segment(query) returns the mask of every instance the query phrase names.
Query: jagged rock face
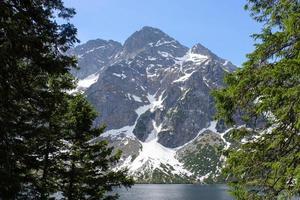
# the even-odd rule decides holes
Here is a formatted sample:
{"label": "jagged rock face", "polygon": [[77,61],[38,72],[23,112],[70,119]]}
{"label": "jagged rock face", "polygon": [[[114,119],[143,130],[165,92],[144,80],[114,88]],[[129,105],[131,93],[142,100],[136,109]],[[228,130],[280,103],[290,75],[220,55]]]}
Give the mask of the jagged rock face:
{"label": "jagged rock face", "polygon": [[172,38],[160,30],[155,28],[149,27],[145,27],[140,30],[134,33],[125,41],[124,45],[123,50],[120,55],[125,56],[122,58],[135,58],[138,54],[143,53],[140,55],[149,56],[154,56],[155,59],[158,55],[159,51],[171,53],[173,56],[178,57],[183,56],[188,49],[182,45],[177,41]]}
{"label": "jagged rock face", "polygon": [[[158,169],[168,174],[173,173],[177,176],[187,176],[186,172],[175,157],[176,152],[172,148],[180,147],[198,136],[199,132],[211,125],[214,113],[214,103],[210,93],[214,89],[223,87],[223,78],[225,74],[236,69],[234,65],[216,55],[200,44],[196,45],[189,49],[157,28],[145,27],[130,36],[123,45],[115,41],[93,40],[77,47],[68,53],[78,56],[80,70],[71,72],[79,79],[78,90],[84,92],[89,100],[100,114],[95,121],[95,125],[107,124],[107,132],[103,135],[113,141],[120,149],[124,148],[119,141],[124,141],[120,138],[129,138],[134,141],[136,151],[138,142],[141,146],[138,156],[131,156],[132,161],[128,161],[130,152],[125,155],[122,161],[133,164],[132,170],[142,169],[153,172]],[[155,155],[148,157],[144,154],[150,144],[161,150],[161,156],[171,156],[174,160],[163,159],[161,165],[157,164],[160,158]],[[178,167],[171,171],[167,162],[171,162]],[[124,152],[128,152],[130,148],[126,147]],[[139,176],[145,178],[145,174]]]}
{"label": "jagged rock face", "polygon": [[122,47],[121,43],[115,41],[109,40],[109,41],[98,39],[94,40],[91,40],[84,44],[76,47],[68,52],[69,54],[76,55],[78,59],[78,65],[80,68],[80,70],[74,69],[71,71],[74,76],[80,79],[82,79],[100,70],[101,68],[110,64],[114,61],[114,58],[118,52],[122,49]]}

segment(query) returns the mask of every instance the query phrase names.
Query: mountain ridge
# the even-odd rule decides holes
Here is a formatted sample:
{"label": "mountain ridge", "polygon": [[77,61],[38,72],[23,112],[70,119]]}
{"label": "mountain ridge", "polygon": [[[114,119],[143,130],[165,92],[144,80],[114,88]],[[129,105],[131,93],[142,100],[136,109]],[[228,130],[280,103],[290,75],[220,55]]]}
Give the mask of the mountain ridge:
{"label": "mountain ridge", "polygon": [[[162,31],[152,27],[145,27],[134,33],[122,44],[113,41],[95,40],[89,42],[71,50],[69,53],[78,57],[80,70],[72,73],[79,79],[77,91],[83,92],[101,115],[94,121],[95,126],[106,122],[107,126],[106,132],[100,137],[109,140],[113,146],[123,150],[123,156],[117,168],[128,167],[131,174],[135,176],[137,180],[148,180],[145,182],[202,182],[218,175],[222,162],[217,148],[223,148],[227,147],[227,140],[217,131],[219,122],[213,122],[213,116],[215,111],[213,99],[210,95],[210,91],[224,86],[223,79],[225,74],[236,69],[235,65],[224,59],[220,58],[208,49],[200,44],[196,44],[191,48],[186,47]],[[188,164],[191,160],[184,158],[184,154],[188,157],[201,160],[200,166],[207,156],[203,155],[209,151],[214,159],[220,159],[212,163],[210,167],[206,166],[207,170],[195,168],[196,162],[192,165]],[[200,155],[196,152],[194,146],[204,151]],[[187,149],[179,153],[180,148]],[[217,140],[220,142],[213,142],[208,140]],[[195,140],[200,144],[194,144]],[[161,175],[163,179],[158,180]]]}

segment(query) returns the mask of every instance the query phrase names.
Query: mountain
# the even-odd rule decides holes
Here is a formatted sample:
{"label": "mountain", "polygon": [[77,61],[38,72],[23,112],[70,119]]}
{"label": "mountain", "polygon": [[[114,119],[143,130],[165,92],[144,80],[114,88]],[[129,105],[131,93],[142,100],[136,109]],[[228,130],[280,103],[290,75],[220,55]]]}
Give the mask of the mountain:
{"label": "mountain", "polygon": [[78,86],[76,90],[84,93],[100,114],[95,121],[95,125],[107,124],[106,132],[98,139],[107,139],[115,147],[123,151],[121,162],[114,168],[127,167],[138,182],[157,183],[217,182],[224,159],[221,155],[219,150],[230,146],[224,135],[228,132],[221,123],[212,120],[215,112],[213,99],[210,94],[211,90],[224,87],[223,78],[226,73],[234,71],[236,67],[230,62],[219,57],[201,44],[196,44],[191,49],[181,44],[176,40],[160,30],[152,27],[145,27],[134,33],[122,44],[111,40],[107,41],[98,39],[89,41],[72,49],[67,53],[77,56],[80,70],[72,70],[73,75],[78,78]]}

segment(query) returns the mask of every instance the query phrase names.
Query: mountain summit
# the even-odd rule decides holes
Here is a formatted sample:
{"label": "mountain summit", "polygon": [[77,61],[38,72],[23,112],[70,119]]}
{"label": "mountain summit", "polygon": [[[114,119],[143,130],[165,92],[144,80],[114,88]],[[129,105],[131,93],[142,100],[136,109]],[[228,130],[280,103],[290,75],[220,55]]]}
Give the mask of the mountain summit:
{"label": "mountain summit", "polygon": [[123,150],[122,162],[116,168],[127,167],[139,182],[191,182],[216,181],[223,161],[217,149],[224,148],[229,145],[224,136],[223,130],[220,123],[213,121],[213,117],[215,112],[213,98],[209,95],[212,89],[223,87],[223,78],[225,74],[236,69],[230,62],[220,58],[201,44],[197,44],[190,49],[186,47],[159,29],[146,26],[132,34],[123,45],[114,41],[92,40],[75,48],[68,52],[78,57],[80,70],[72,72],[79,80],[77,90],[85,93],[88,99],[101,114],[94,123],[98,125],[105,123],[107,127],[106,131],[99,139],[108,139],[112,145]]}
{"label": "mountain summit", "polygon": [[174,39],[170,37],[160,30],[158,29],[146,26],[141,29],[142,30],[137,31],[134,33],[125,41],[124,46],[124,50],[128,52],[132,52],[141,49],[146,48],[150,46],[151,48],[151,44],[155,44],[160,40],[166,41],[170,41],[174,40]]}
{"label": "mountain summit", "polygon": [[191,50],[192,53],[203,55],[208,56],[215,57],[217,56],[208,49],[199,43],[198,43],[192,47]]}
{"label": "mountain summit", "polygon": [[165,47],[169,47],[169,51],[172,51],[172,47],[173,48],[178,48],[178,49],[177,51],[173,51],[175,53],[180,53],[182,54],[183,52],[179,50],[180,49],[182,49],[186,50],[187,48],[171,37],[165,33],[158,29],[152,27],[146,26],[141,29],[141,30],[137,31],[130,36],[125,42],[123,48],[123,54],[125,54],[127,59],[128,58],[133,58],[138,54],[143,51],[157,49]]}

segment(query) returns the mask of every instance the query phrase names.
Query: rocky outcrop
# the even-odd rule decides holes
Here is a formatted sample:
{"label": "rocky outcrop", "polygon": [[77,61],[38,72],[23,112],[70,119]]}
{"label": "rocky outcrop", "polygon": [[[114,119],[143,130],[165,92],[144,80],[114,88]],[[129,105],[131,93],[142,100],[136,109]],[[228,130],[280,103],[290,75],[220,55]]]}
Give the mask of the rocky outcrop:
{"label": "rocky outcrop", "polygon": [[[80,70],[71,72],[79,79],[77,90],[85,93],[88,99],[100,114],[95,121],[94,125],[107,124],[106,132],[103,136],[110,140],[112,144],[124,151],[121,166],[128,166],[132,173],[144,180],[150,180],[162,173],[169,175],[163,179],[175,182],[182,179],[177,177],[185,177],[181,180],[196,181],[210,169],[212,175],[221,166],[219,161],[204,170],[201,164],[197,170],[188,165],[185,156],[190,157],[195,154],[195,147],[201,142],[202,148],[210,152],[213,157],[221,156],[216,152],[214,152],[215,148],[224,147],[224,141],[219,140],[217,130],[203,133],[203,136],[211,138],[208,144],[206,138],[199,139],[199,133],[211,126],[215,112],[213,99],[210,94],[213,89],[224,87],[223,78],[225,74],[237,69],[232,63],[219,57],[201,44],[197,44],[189,49],[160,30],[152,27],[145,27],[130,36],[123,45],[115,41],[93,40],[79,46],[69,52],[78,57]],[[216,128],[221,132],[226,130],[220,122]],[[152,154],[151,149],[157,150],[156,154]],[[178,178],[167,178],[171,174]],[[196,159],[203,160],[200,154]],[[197,143],[190,144],[191,140]],[[183,145],[184,149],[179,150]]]}

